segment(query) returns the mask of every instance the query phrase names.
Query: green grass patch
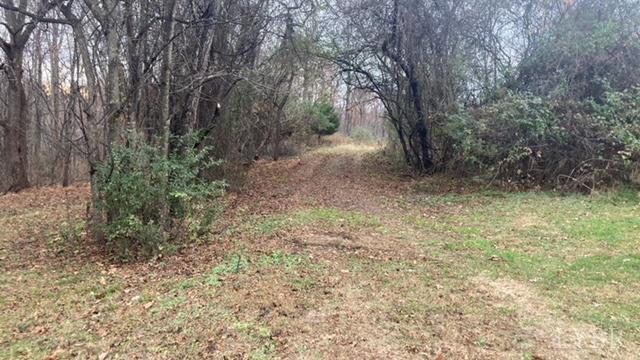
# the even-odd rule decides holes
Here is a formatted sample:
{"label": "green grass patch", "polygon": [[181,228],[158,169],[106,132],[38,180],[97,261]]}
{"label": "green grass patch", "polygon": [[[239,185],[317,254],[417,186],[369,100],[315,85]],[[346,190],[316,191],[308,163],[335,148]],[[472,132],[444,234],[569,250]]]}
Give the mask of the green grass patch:
{"label": "green grass patch", "polygon": [[276,273],[280,268],[285,274],[290,288],[294,291],[307,291],[313,289],[317,283],[317,279],[325,269],[319,264],[312,261],[310,257],[302,254],[287,253],[281,250],[276,250],[270,254],[262,256],[258,262],[259,266],[266,269],[270,269]]}
{"label": "green grass patch", "polygon": [[591,286],[596,287],[605,284],[615,283],[622,284],[638,284],[640,281],[640,255],[620,256],[615,256],[599,255],[584,257],[579,259],[567,266],[560,277],[566,285],[577,286]]}
{"label": "green grass patch", "polygon": [[270,254],[262,256],[259,260],[259,264],[264,267],[284,266],[287,269],[294,269],[301,265],[309,262],[309,257],[298,254],[290,254],[285,252],[281,250],[275,250]]}
{"label": "green grass patch", "polygon": [[239,254],[235,254],[226,261],[219,265],[214,268],[211,273],[206,279],[206,284],[213,286],[222,286],[222,277],[234,274],[238,274],[244,271],[248,268],[250,264],[249,259],[245,256]]}
{"label": "green grass patch", "polygon": [[584,239],[593,242],[599,242],[614,246],[618,244],[627,242],[636,243],[640,237],[640,217],[622,214],[615,212],[613,217],[609,214],[598,214],[604,217],[588,217],[580,219],[567,226],[567,230],[571,236],[580,239]]}
{"label": "green grass patch", "polygon": [[[439,243],[446,251],[442,256],[455,259],[457,272],[469,276],[484,272],[497,277],[508,277],[534,285],[575,318],[595,324],[606,330],[622,333],[633,339],[640,339],[640,312],[637,305],[640,301],[640,219],[640,204],[637,191],[623,189],[622,191],[591,196],[548,193],[505,193],[499,194],[447,195],[422,201],[423,205],[451,205],[436,216],[408,215],[402,220],[424,232],[425,246],[429,249]],[[428,214],[426,207],[415,210]],[[434,248],[433,255],[440,254]],[[440,241],[427,240],[435,238]]]}
{"label": "green grass patch", "polygon": [[311,226],[334,228],[338,226],[346,226],[354,228],[369,227],[380,227],[381,223],[379,219],[365,213],[353,211],[345,211],[333,208],[313,208],[303,210],[290,214],[281,214],[263,217],[252,218],[236,227],[231,230],[231,234],[236,233],[246,233],[256,236],[268,236],[280,232],[289,230],[296,227]]}
{"label": "green grass patch", "polygon": [[259,258],[258,263],[261,267],[268,268],[279,267],[284,268],[287,272],[292,272],[302,268],[308,269],[314,271],[322,271],[323,267],[319,264],[312,261],[312,260],[308,255],[293,253],[287,253],[281,250],[276,250],[271,253],[263,256]]}
{"label": "green grass patch", "polygon": [[244,322],[238,321],[233,326],[234,329],[250,339],[261,344],[257,349],[251,352],[249,359],[258,360],[267,359],[271,359],[276,350],[276,343],[272,339],[273,335],[271,327],[254,322]]}

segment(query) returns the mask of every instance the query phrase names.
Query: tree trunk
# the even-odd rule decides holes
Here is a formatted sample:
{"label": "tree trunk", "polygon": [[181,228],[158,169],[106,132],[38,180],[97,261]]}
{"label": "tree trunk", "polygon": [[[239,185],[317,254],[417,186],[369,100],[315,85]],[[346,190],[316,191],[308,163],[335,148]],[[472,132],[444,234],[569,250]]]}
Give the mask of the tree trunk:
{"label": "tree trunk", "polygon": [[163,123],[163,138],[162,149],[166,157],[169,155],[169,145],[171,129],[170,97],[171,83],[171,71],[173,63],[173,39],[175,31],[175,21],[173,18],[176,0],[164,0],[164,10],[166,19],[164,24],[163,37],[163,41],[166,45],[164,52],[162,62],[161,87],[161,120]]}
{"label": "tree trunk", "polygon": [[98,86],[96,70],[91,60],[90,51],[90,46],[83,30],[82,23],[79,18],[74,15],[70,7],[62,4],[59,8],[65,17],[69,22],[73,30],[77,51],[79,54],[87,83],[86,90],[86,95],[80,94],[79,87],[76,83],[77,92],[75,95],[78,99],[82,111],[79,111],[80,116],[85,118],[79,121],[86,153],[86,159],[88,163],[91,187],[91,205],[89,209],[89,216],[92,230],[97,241],[104,241],[104,234],[101,229],[101,226],[104,222],[103,215],[96,205],[99,198],[96,171],[98,164],[104,159],[97,121],[98,117],[95,108],[98,96],[97,97]]}
{"label": "tree trunk", "polygon": [[[130,107],[128,125],[129,130],[134,133],[138,133],[139,128],[139,118],[141,98],[141,91],[140,84],[142,80],[141,73],[140,40],[137,35],[134,27],[136,13],[133,8],[133,0],[124,1],[125,26],[127,37],[126,45],[127,57],[127,62],[129,74],[129,84],[130,94],[129,98],[130,102]],[[136,14],[142,19],[145,15],[146,7],[143,5],[139,7],[139,14]]]}
{"label": "tree trunk", "polygon": [[[62,124],[62,137],[62,159],[63,163],[62,184],[63,187],[68,187],[71,183],[71,170],[72,148],[73,135],[74,125],[70,115],[70,111],[65,111]],[[70,102],[70,106],[74,106],[74,102]],[[74,60],[75,63],[78,60]]]}
{"label": "tree trunk", "polygon": [[71,151],[70,146],[65,146],[64,151],[63,165],[62,184],[63,187],[67,187],[70,186],[71,182],[71,176],[70,172],[71,168]]}
{"label": "tree trunk", "polygon": [[352,92],[353,90],[351,85],[351,75],[349,72],[347,75],[347,80],[345,100],[344,117],[344,123],[341,125],[346,135],[351,136],[352,132],[352,116],[351,112],[352,102]]}
{"label": "tree trunk", "polygon": [[195,131],[198,126],[199,111],[203,87],[203,82],[202,78],[206,75],[210,60],[211,50],[214,38],[214,27],[213,23],[216,16],[217,16],[219,4],[217,1],[210,1],[203,17],[206,22],[202,31],[199,43],[200,47],[196,63],[197,77],[190,106],[190,114],[188,122],[188,127],[189,131]]}
{"label": "tree trunk", "polygon": [[278,106],[276,117],[275,132],[274,142],[273,157],[274,161],[277,161],[279,159],[282,128],[282,122],[284,115],[284,111],[283,107]]}
{"label": "tree trunk", "polygon": [[417,120],[416,129],[420,143],[421,163],[423,170],[429,172],[433,170],[433,160],[431,154],[431,143],[428,132],[426,115],[424,112],[422,104],[422,94],[420,85],[412,68],[411,68],[408,74],[410,84],[412,101],[417,115]]}
{"label": "tree trunk", "polygon": [[402,70],[407,79],[409,86],[410,97],[416,114],[417,120],[415,127],[419,142],[420,150],[420,154],[416,154],[419,160],[420,165],[423,171],[432,172],[434,165],[432,157],[432,147],[427,124],[427,117],[422,104],[422,87],[415,70],[415,64],[414,60],[411,56],[405,57],[401,56],[399,52],[401,37],[397,34],[399,21],[399,5],[398,0],[394,0],[393,6],[392,31],[390,37],[382,45],[382,49],[383,53],[396,63]]}
{"label": "tree trunk", "polygon": [[9,179],[8,191],[15,192],[22,190],[30,186],[28,178],[28,144],[27,140],[28,116],[25,91],[23,81],[23,70],[22,66],[23,56],[23,48],[15,47],[6,53],[9,65],[7,90],[8,94],[8,117],[5,130],[5,139],[3,153],[5,157],[5,172]]}
{"label": "tree trunk", "polygon": [[[290,14],[287,14],[287,23],[283,40],[282,46],[280,50],[284,56],[284,60],[286,69],[285,77],[277,84],[276,99],[275,104],[277,109],[276,114],[275,132],[273,148],[273,159],[277,161],[279,157],[282,128],[282,122],[284,118],[284,110],[289,98],[295,76],[294,63],[293,44],[292,44],[294,32],[293,20]],[[282,90],[282,99],[278,100],[279,94]],[[284,90],[279,89],[282,85],[284,85]]]}
{"label": "tree trunk", "polygon": [[[41,97],[39,94],[33,97],[34,101],[33,122],[34,129],[33,130],[33,137],[32,141],[33,149],[32,158],[35,162],[37,167],[41,166],[42,130],[42,110],[43,106],[41,102]],[[42,43],[42,34],[39,30],[35,32],[34,39],[35,44],[33,56],[34,70],[35,71],[36,85],[39,89],[43,88],[42,64],[43,60]]]}
{"label": "tree trunk", "polygon": [[[5,40],[0,36],[0,48],[5,53],[7,62],[4,69],[7,74],[8,81],[7,92],[8,108],[6,121],[0,123],[3,127],[5,132],[5,141],[3,148],[5,170],[9,180],[8,191],[19,191],[29,186],[28,173],[28,140],[27,133],[29,120],[28,116],[25,90],[23,80],[23,58],[24,50],[29,39],[36,26],[36,21],[27,21],[26,16],[18,16],[5,8],[2,25],[7,31],[0,32],[1,36],[8,33],[10,41]],[[43,16],[56,4],[47,2],[42,2],[36,12],[39,16]],[[21,11],[25,11],[28,1],[21,1],[18,6]],[[11,6],[13,2],[3,2],[3,5]]]}
{"label": "tree trunk", "polygon": [[126,127],[120,115],[120,72],[119,65],[120,39],[115,27],[115,21],[112,21],[107,31],[106,39],[107,41],[107,70],[106,89],[107,115],[105,124],[107,128],[107,139],[106,143],[109,148],[113,143],[118,141],[123,134]]}

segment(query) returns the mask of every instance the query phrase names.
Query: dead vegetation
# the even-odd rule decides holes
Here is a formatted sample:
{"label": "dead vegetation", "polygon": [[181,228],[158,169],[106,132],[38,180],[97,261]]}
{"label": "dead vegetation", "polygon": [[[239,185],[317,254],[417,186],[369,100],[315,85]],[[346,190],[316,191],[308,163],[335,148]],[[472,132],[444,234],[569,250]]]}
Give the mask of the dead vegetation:
{"label": "dead vegetation", "polygon": [[[61,239],[64,224],[79,224],[85,215],[88,190],[84,185],[69,189],[41,188],[1,197],[0,349],[0,358],[166,358],[327,358],[532,359],[632,358],[639,352],[637,330],[631,317],[623,334],[618,327],[610,331],[581,316],[566,290],[528,279],[513,270],[522,264],[510,263],[501,246],[500,222],[491,224],[491,234],[474,223],[488,209],[512,198],[510,194],[477,198],[457,187],[461,195],[427,195],[414,189],[437,188],[436,183],[418,185],[414,180],[373,175],[361,159],[376,148],[344,144],[276,162],[258,161],[243,191],[227,196],[227,212],[209,243],[189,245],[179,253],[151,263],[112,264],[97,251],[92,255],[77,251],[76,240],[86,249],[81,231]],[[537,216],[517,216],[507,226],[523,238],[518,245],[527,250],[530,233],[546,223],[543,208]],[[503,252],[484,253],[485,240]],[[493,210],[498,214],[512,205],[507,204]],[[638,283],[633,279],[628,289],[637,289]],[[632,305],[634,297],[619,299]],[[624,255],[633,263],[633,253]]]}

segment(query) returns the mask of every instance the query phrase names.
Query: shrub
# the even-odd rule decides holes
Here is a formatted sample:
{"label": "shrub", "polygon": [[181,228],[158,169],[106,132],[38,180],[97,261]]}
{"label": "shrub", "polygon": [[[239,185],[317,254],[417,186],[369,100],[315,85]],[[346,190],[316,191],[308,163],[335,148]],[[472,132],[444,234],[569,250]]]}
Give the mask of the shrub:
{"label": "shrub", "polygon": [[608,93],[600,103],[592,100],[574,101],[559,101],[527,95],[510,95],[488,106],[450,116],[442,131],[448,151],[445,161],[449,170],[469,175],[485,174],[508,183],[526,186],[549,185],[559,187],[589,190],[602,185],[618,182],[630,182],[636,173],[640,156],[640,90],[636,89],[631,91]]}
{"label": "shrub", "polygon": [[331,103],[323,100],[311,104],[308,110],[308,114],[311,120],[311,130],[318,135],[332,135],[339,129],[340,123],[340,116]]}
{"label": "shrub", "polygon": [[200,150],[193,148],[193,139],[187,138],[180,141],[182,151],[174,153],[167,157],[154,147],[133,142],[128,146],[116,146],[112,149],[109,160],[97,168],[98,201],[96,205],[105,220],[101,230],[105,233],[107,249],[118,257],[127,259],[142,256],[146,257],[155,255],[165,248],[171,237],[181,237],[175,230],[185,230],[191,238],[203,236],[220,208],[215,200],[222,195],[225,185],[222,181],[209,181],[200,176],[201,172],[219,163],[208,160],[208,149]]}

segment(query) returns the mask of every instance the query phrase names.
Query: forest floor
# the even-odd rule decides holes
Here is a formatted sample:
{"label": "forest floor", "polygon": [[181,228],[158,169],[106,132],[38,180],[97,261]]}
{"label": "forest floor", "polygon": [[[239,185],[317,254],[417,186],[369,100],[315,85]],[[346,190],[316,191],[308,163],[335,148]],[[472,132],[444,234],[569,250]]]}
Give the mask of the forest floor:
{"label": "forest floor", "polygon": [[375,146],[340,143],[277,162],[259,161],[251,170],[244,190],[227,196],[227,212],[209,241],[149,263],[115,264],[105,259],[96,248],[83,243],[83,220],[89,191],[85,184],[69,188],[41,188],[0,197],[0,358],[178,359],[183,358],[428,359],[537,359],[640,358],[640,207],[637,193],[626,191],[591,196],[487,191],[452,179],[437,177],[419,180],[389,175],[375,168]]}

